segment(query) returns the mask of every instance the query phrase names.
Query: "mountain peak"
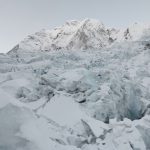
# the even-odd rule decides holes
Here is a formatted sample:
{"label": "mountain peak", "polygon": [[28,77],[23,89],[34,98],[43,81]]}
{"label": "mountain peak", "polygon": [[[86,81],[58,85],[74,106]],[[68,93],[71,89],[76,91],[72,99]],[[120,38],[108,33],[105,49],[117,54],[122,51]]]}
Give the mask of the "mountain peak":
{"label": "mountain peak", "polygon": [[47,51],[64,49],[69,50],[74,49],[78,50],[79,49],[98,49],[109,46],[115,41],[119,42],[128,40],[132,40],[135,41],[140,39],[143,38],[143,33],[145,36],[145,31],[147,31],[146,34],[150,35],[150,25],[147,24],[135,23],[127,28],[125,29],[120,30],[107,28],[99,20],[86,18],[80,21],[75,20],[69,21],[68,21],[63,25],[59,27],[55,28],[51,30],[41,30],[41,31],[29,36],[19,43],[17,47],[19,49],[14,48],[11,52],[12,53],[21,52],[19,53],[26,52],[30,52]]}

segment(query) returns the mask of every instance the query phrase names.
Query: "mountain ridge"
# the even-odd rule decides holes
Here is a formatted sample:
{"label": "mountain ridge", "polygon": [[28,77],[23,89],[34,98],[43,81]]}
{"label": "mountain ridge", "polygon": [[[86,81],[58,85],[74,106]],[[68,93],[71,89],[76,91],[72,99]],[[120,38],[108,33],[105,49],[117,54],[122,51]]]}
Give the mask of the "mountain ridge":
{"label": "mountain ridge", "polygon": [[26,51],[30,52],[39,51],[44,51],[59,50],[64,49],[69,50],[74,49],[100,49],[111,45],[117,42],[130,41],[134,41],[141,40],[142,37],[145,31],[148,34],[150,34],[150,26],[149,24],[145,24],[135,23],[129,27],[124,29],[106,28],[100,21],[93,19],[83,19],[85,20],[77,21],[68,21],[63,25],[59,27],[49,30],[44,29],[34,34],[28,36],[23,40],[16,46],[11,50],[7,54],[13,53],[19,51]]}

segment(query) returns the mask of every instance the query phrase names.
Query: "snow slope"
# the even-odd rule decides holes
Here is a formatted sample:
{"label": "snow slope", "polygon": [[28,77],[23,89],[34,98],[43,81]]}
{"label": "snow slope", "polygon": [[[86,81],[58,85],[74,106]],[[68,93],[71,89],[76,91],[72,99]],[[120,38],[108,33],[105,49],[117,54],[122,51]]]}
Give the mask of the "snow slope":
{"label": "snow slope", "polygon": [[91,19],[86,19],[81,21],[71,21],[60,27],[50,30],[42,30],[26,38],[7,54],[0,54],[0,150],[67,150],[149,150],[150,146],[149,142],[150,136],[150,55],[150,25],[140,24],[134,24],[126,29],[114,29],[106,28],[101,22]]}

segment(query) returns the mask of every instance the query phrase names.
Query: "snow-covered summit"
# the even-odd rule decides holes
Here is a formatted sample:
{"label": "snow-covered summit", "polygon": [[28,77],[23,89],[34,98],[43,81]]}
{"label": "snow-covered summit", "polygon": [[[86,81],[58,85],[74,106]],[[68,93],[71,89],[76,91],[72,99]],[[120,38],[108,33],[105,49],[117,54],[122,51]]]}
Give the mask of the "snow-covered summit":
{"label": "snow-covered summit", "polygon": [[150,34],[150,25],[146,24],[140,24],[136,23],[125,29],[119,29],[121,30],[105,27],[100,21],[92,19],[83,19],[85,20],[77,21],[68,21],[63,25],[59,27],[57,27],[51,30],[48,30],[44,29],[34,34],[28,36],[9,52],[9,53],[20,52],[28,52],[47,51],[65,49],[65,50],[78,49],[98,49],[109,46],[116,41],[118,42],[134,40],[135,41],[140,39],[143,35],[144,34],[149,32],[149,36]]}
{"label": "snow-covered summit", "polygon": [[103,25],[100,21],[92,19],[83,19],[85,20],[78,21],[72,20],[74,21],[68,21],[63,25],[59,27],[49,30],[44,29],[34,34],[30,35],[27,37],[11,50],[9,53],[13,53],[19,52],[17,53],[28,52],[35,52],[44,51],[59,50],[63,49],[67,50],[76,49],[100,49],[109,46],[111,46],[112,43],[126,41],[134,41],[139,40],[146,34],[150,35],[150,25],[146,24],[142,24],[136,23],[125,29],[120,29],[120,30],[112,28],[108,28]]}
{"label": "snow-covered summit", "polygon": [[86,49],[93,48],[97,49],[103,47],[107,45],[111,42],[109,39],[109,35],[107,30],[102,23],[96,20],[88,19],[84,19],[86,20],[79,21],[75,21],[67,22],[63,25],[60,27],[55,28],[51,30],[42,30],[32,35],[30,35],[21,42],[20,42],[18,46],[18,50],[33,51],[46,51],[64,49]]}

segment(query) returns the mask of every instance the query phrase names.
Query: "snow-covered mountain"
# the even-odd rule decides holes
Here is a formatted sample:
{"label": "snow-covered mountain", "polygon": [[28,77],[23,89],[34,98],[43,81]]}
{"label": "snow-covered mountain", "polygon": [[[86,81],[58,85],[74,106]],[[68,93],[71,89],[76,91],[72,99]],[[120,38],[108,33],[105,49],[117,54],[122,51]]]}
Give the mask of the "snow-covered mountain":
{"label": "snow-covered mountain", "polygon": [[8,54],[0,54],[0,150],[81,150],[150,150],[150,146],[149,142],[150,136],[150,41],[150,25],[140,24],[136,23],[125,29],[114,29],[105,27],[102,23],[96,20],[88,19],[80,21],[71,21],[60,27],[50,30],[43,30],[27,37],[10,51]]}
{"label": "snow-covered mountain", "polygon": [[41,30],[41,31],[29,36],[21,42],[20,41],[19,46],[18,45],[19,50],[25,50],[32,51],[30,50],[43,51],[57,50],[64,49],[79,49],[100,48],[106,46],[111,42],[109,33],[102,23],[96,20],[86,19],[81,21],[76,21],[66,22],[63,26],[50,30]]}
{"label": "snow-covered mountain", "polygon": [[100,21],[91,19],[87,19],[80,21],[76,21],[66,22],[63,26],[50,30],[46,30],[44,29],[39,32],[36,33],[27,37],[16,46],[14,47],[12,51],[19,51],[17,52],[27,51],[31,52],[36,51],[44,51],[59,50],[63,49],[67,50],[78,49],[98,49],[109,46],[116,41],[133,40],[133,41],[138,40],[139,40],[149,32],[150,32],[150,25],[143,24],[139,23],[140,24],[136,23],[125,29],[117,30],[119,29],[109,28],[105,27]]}

